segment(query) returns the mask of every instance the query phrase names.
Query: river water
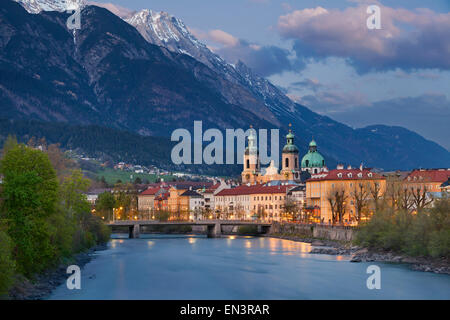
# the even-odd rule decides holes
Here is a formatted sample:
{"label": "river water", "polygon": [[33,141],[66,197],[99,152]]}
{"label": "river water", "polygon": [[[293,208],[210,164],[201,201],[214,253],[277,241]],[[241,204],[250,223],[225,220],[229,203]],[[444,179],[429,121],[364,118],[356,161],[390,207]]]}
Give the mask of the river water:
{"label": "river water", "polygon": [[[54,290],[49,299],[450,299],[450,276],[410,270],[406,265],[380,263],[349,263],[349,256],[339,256],[308,254],[311,248],[310,244],[278,239],[258,237],[230,237],[211,239],[196,235],[149,235],[141,234],[141,239],[126,239],[117,234],[109,243],[107,250],[95,252],[94,257],[81,271],[81,290],[69,290],[65,283]],[[367,266],[375,264],[381,268],[381,289],[368,290],[366,283],[370,274],[366,274]]]}

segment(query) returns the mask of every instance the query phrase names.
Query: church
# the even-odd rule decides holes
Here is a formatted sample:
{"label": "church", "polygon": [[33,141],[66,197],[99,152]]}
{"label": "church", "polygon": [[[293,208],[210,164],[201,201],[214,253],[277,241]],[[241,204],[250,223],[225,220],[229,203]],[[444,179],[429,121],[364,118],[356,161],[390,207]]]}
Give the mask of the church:
{"label": "church", "polygon": [[310,142],[308,153],[304,155],[300,163],[299,156],[299,149],[294,143],[294,135],[290,128],[286,138],[286,143],[282,150],[281,172],[275,165],[273,159],[267,168],[261,168],[260,164],[258,147],[256,143],[257,139],[253,131],[248,137],[248,145],[244,153],[243,170],[241,174],[242,178],[242,183],[247,184],[247,183],[254,184],[268,183],[272,181],[278,181],[293,182],[293,184],[303,181],[304,173],[315,174],[328,171],[323,156],[317,150],[317,145],[314,139]]}

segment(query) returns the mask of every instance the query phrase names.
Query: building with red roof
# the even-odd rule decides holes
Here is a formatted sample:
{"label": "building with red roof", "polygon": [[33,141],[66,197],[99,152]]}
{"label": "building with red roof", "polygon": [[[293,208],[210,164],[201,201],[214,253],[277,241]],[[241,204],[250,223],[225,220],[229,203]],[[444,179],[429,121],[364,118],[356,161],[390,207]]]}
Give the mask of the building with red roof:
{"label": "building with red roof", "polygon": [[[370,198],[383,196],[386,185],[386,178],[382,175],[362,166],[358,168],[353,168],[350,166],[345,169],[341,164],[336,169],[318,174],[314,174],[306,182],[306,197],[307,207],[312,209],[318,217],[316,222],[325,223],[339,223],[356,224],[362,219],[366,219],[372,214],[374,209]],[[364,197],[365,206],[361,207],[357,206],[357,201],[355,197]]]}
{"label": "building with red roof", "polygon": [[450,179],[450,168],[446,169],[415,169],[405,178],[404,182],[410,187],[414,189],[424,189],[428,192],[441,192],[441,185],[445,182]]}
{"label": "building with red roof", "polygon": [[156,187],[150,187],[139,194],[138,195],[138,210],[144,212],[150,212],[154,207],[154,200],[156,196],[166,191],[167,190],[158,186]]}
{"label": "building with red roof", "polygon": [[281,219],[286,199],[287,191],[296,186],[292,185],[283,185],[269,186],[262,184],[254,185],[243,185],[233,188],[222,190],[215,195],[215,208],[216,214],[221,214],[227,216],[222,218],[250,219],[255,216],[262,219],[274,220],[276,221]]}

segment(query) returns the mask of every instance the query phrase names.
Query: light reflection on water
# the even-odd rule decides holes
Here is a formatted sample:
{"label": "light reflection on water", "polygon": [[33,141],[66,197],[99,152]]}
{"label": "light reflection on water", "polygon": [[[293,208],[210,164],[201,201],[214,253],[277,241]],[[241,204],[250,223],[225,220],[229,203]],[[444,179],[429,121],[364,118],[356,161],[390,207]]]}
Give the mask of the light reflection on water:
{"label": "light reflection on water", "polygon": [[108,245],[107,250],[97,252],[94,258],[82,270],[82,290],[67,290],[65,283],[57,288],[49,298],[54,299],[450,299],[450,276],[412,271],[403,265],[372,263],[380,266],[382,271],[382,290],[368,290],[366,286],[367,274],[366,269],[371,263],[349,263],[349,256],[338,256],[310,254],[311,244],[271,238],[231,236],[213,239],[197,235],[175,235],[141,234],[141,239],[125,239],[125,235],[115,235]]}

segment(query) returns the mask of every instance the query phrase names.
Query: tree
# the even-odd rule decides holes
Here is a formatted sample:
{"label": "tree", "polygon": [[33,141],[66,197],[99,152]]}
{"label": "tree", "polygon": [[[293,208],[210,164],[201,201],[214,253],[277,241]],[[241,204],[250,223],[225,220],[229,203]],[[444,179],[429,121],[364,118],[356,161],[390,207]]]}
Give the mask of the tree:
{"label": "tree", "polygon": [[136,177],[135,181],[134,179],[134,184],[142,184],[142,179],[140,177]]}
{"label": "tree", "polygon": [[90,180],[84,177],[80,169],[75,169],[77,170],[72,170],[71,175],[64,179],[61,188],[61,193],[62,197],[63,205],[68,212],[75,213],[79,213],[83,211],[90,211],[88,202],[87,204],[86,196],[84,193],[88,191],[90,184]]}
{"label": "tree", "polygon": [[421,211],[428,206],[433,202],[433,197],[428,195],[428,188],[425,186],[420,186],[416,187],[411,187],[410,189],[412,196],[412,207],[417,210],[417,212]]}
{"label": "tree", "polygon": [[28,148],[25,145],[21,144],[15,146],[6,153],[0,164],[0,172],[4,175],[3,184],[3,196],[4,200],[2,204],[3,214],[9,219],[18,219],[18,217],[23,217],[32,215],[36,217],[47,217],[55,212],[58,198],[58,183],[55,171],[52,166],[47,155],[41,151]]}
{"label": "tree", "polygon": [[63,181],[65,177],[70,176],[73,170],[77,167],[77,163],[73,160],[67,157],[60,149],[58,144],[50,144],[45,151],[48,155],[53,167],[55,170],[58,177],[59,181]]}
{"label": "tree", "polygon": [[112,219],[113,210],[116,206],[116,200],[114,196],[111,192],[106,192],[99,194],[96,204],[96,210],[104,215],[108,221]]}
{"label": "tree", "polygon": [[1,216],[7,220],[8,226],[8,233],[15,245],[13,252],[17,263],[17,270],[28,276],[36,272],[42,271],[57,255],[56,245],[52,240],[52,229],[47,219],[56,213],[58,197],[58,183],[55,171],[52,167],[47,155],[41,151],[29,148],[21,143],[8,150],[0,164],[0,172],[4,175],[2,192],[3,200],[1,207]]}
{"label": "tree", "polygon": [[380,199],[382,198],[382,195],[380,183],[375,181],[370,184],[370,192],[374,203],[375,211],[378,211],[380,203]]}
{"label": "tree", "polygon": [[0,229],[0,298],[8,293],[8,290],[13,283],[13,277],[15,269],[15,263],[12,255],[13,243],[11,239],[7,234],[7,233]]}
{"label": "tree", "polygon": [[356,212],[356,220],[359,222],[361,219],[363,211],[364,212],[368,205],[369,201],[370,190],[368,185],[364,183],[360,182],[355,184],[353,190],[351,191],[351,195],[354,201]]}
{"label": "tree", "polygon": [[4,155],[10,150],[16,146],[18,144],[16,136],[8,135],[3,145],[2,155]]}
{"label": "tree", "polygon": [[286,216],[288,218],[292,218],[292,220],[295,220],[296,213],[298,212],[298,206],[296,202],[286,197],[285,204],[284,202],[283,212]]}
{"label": "tree", "polygon": [[342,185],[334,186],[334,184],[327,194],[327,200],[330,205],[330,208],[332,212],[332,220],[333,224],[337,222],[343,223],[343,219],[346,212],[346,202],[348,195],[345,189]]}

